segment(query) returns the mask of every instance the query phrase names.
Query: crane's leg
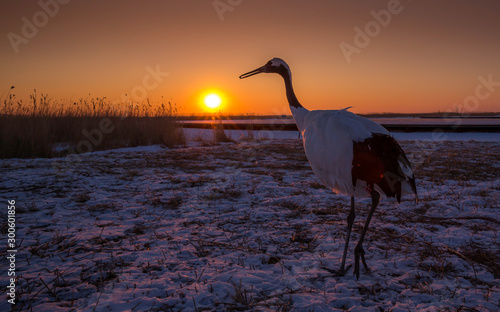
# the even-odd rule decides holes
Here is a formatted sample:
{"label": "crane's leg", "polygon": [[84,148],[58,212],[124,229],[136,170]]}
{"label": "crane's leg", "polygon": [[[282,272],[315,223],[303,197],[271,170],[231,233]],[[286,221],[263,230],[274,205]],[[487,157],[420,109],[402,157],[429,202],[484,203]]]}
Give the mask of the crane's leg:
{"label": "crane's leg", "polygon": [[[331,273],[336,276],[344,276],[346,270],[345,268],[346,256],[348,249],[348,245],[349,243],[352,226],[354,222],[355,216],[355,211],[354,196],[352,196],[351,199],[351,209],[349,214],[347,218],[347,232],[342,261],[340,269],[337,271],[324,267],[323,268]],[[346,269],[349,269],[350,265],[349,267]]]}
{"label": "crane's leg", "polygon": [[354,275],[359,279],[360,272],[359,271],[359,262],[360,257],[366,270],[369,271],[369,268],[366,263],[365,258],[365,252],[362,245],[372,217],[375,210],[379,203],[380,195],[376,190],[372,190],[371,194],[372,200],[372,204],[367,218],[359,241],[355,249],[355,264]]}
{"label": "crane's leg", "polygon": [[340,275],[344,275],[345,271],[345,267],[346,257],[348,249],[352,227],[355,219],[355,211],[354,196],[352,196],[351,199],[351,207],[350,212],[347,218],[347,231],[346,238],[343,255],[342,261],[340,269],[338,273]]}

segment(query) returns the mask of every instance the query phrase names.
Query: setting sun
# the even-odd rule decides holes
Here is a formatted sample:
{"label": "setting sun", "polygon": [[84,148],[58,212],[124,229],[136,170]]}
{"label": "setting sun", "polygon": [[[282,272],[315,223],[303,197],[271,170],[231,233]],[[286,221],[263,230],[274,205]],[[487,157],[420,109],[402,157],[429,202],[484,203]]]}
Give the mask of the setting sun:
{"label": "setting sun", "polygon": [[222,100],[221,98],[218,94],[213,93],[206,95],[204,98],[204,102],[207,107],[213,109],[218,108],[221,104]]}

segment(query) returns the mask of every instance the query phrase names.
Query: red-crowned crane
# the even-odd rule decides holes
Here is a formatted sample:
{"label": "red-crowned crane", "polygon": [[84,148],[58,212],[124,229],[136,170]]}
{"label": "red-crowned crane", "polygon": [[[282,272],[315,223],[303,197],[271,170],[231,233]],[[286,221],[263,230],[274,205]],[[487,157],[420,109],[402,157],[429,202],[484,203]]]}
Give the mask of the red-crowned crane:
{"label": "red-crowned crane", "polygon": [[395,197],[400,203],[402,193],[417,194],[415,180],[411,165],[404,152],[397,142],[384,127],[368,119],[349,112],[348,108],[340,110],[317,110],[309,111],[300,104],[293,90],[291,78],[291,72],[286,62],[279,58],[273,58],[263,66],[240,76],[241,79],[261,73],[276,73],[282,76],[285,82],[286,94],[292,114],[298,128],[302,135],[305,152],[314,173],[323,184],[334,191],[351,196],[351,208],[347,218],[347,232],[341,266],[335,273],[340,276],[345,274],[345,265],[352,226],[355,218],[355,207],[354,200],[355,196],[371,197],[372,203],[362,232],[358,243],[355,249],[354,275],[359,279],[359,260],[361,259],[365,269],[369,271],[365,258],[365,252],[363,248],[363,242],[374,212],[379,202],[380,194],[384,194],[388,197]]}

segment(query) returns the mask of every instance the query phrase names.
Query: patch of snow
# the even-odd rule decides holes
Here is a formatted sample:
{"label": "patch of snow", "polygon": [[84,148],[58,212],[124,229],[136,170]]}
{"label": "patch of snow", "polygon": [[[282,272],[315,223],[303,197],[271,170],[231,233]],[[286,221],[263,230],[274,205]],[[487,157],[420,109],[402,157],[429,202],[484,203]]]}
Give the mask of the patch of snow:
{"label": "patch of snow", "polygon": [[[500,144],[496,142],[448,141],[439,144],[429,141],[402,140],[402,145],[414,167],[420,200],[417,205],[409,196],[399,206],[394,199],[383,198],[373,217],[364,245],[371,272],[361,271],[360,280],[352,277],[352,267],[344,277],[332,276],[324,267],[335,269],[340,265],[350,198],[319,186],[304,155],[301,141],[296,139],[274,139],[249,140],[245,132],[228,134],[234,139],[243,138],[235,143],[170,149],[154,146],[89,153],[57,172],[52,166],[53,159],[1,159],[2,175],[0,201],[16,200],[16,240],[19,244],[16,265],[18,300],[16,310],[51,311],[124,311],[265,310],[327,311],[346,310],[360,311],[459,310],[497,311],[500,303],[500,277],[498,273],[499,243],[498,239],[500,179],[491,169],[500,154]],[[353,263],[353,253],[371,201],[360,197],[356,203],[356,219],[347,260],[348,265]],[[12,307],[5,299],[5,288],[0,310],[7,311]],[[472,161],[475,169],[460,170]],[[479,150],[484,157],[471,157]],[[7,216],[5,212],[0,215],[5,225]]]}

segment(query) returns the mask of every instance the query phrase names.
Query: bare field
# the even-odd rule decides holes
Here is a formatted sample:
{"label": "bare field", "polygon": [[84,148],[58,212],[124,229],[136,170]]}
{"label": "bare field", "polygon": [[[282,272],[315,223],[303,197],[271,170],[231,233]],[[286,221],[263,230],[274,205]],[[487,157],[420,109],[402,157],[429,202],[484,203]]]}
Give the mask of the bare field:
{"label": "bare field", "polygon": [[[319,183],[310,168],[299,140],[264,140],[219,145],[172,149],[119,150],[84,154],[78,159],[0,159],[3,176],[0,185],[2,201],[16,199],[17,239],[20,245],[16,260],[18,301],[13,310],[54,311],[98,311],[121,310],[144,311],[277,311],[404,311],[425,309],[435,311],[492,311],[500,309],[500,242],[498,236],[500,225],[500,142],[401,142],[415,168],[420,202],[405,197],[399,206],[394,199],[383,198],[375,214],[364,245],[371,272],[363,272],[358,281],[350,269],[344,277],[333,277],[324,267],[335,269],[340,265],[350,198],[334,194]],[[357,217],[347,264],[353,263],[353,251],[369,207],[369,199],[357,199]],[[6,234],[6,219],[2,214],[2,237]],[[1,310],[7,311],[7,299],[0,301]],[[53,162],[66,164],[54,171]]]}

